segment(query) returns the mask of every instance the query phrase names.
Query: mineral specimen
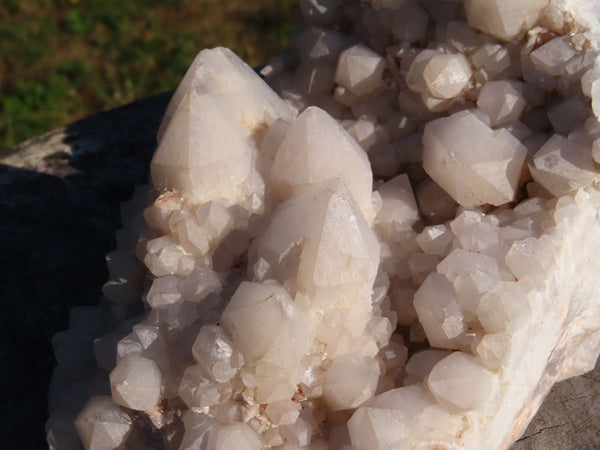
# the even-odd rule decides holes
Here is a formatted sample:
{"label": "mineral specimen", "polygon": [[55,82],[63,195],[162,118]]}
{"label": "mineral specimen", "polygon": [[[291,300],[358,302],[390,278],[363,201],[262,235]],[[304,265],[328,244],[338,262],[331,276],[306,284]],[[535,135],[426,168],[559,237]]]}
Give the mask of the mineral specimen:
{"label": "mineral specimen", "polygon": [[226,48],[200,51],[170,102],[158,134],[158,146],[151,165],[152,186],[139,189],[125,211],[118,249],[107,257],[110,275],[101,305],[71,311],[71,329],[54,338],[57,364],[51,388],[48,444],[55,449],[163,448],[174,449],[455,449],[507,448],[522,432],[554,382],[591,370],[600,351],[599,250],[600,72],[596,2],[547,0],[302,1],[301,8],[305,23],[284,54],[262,69],[266,82]]}

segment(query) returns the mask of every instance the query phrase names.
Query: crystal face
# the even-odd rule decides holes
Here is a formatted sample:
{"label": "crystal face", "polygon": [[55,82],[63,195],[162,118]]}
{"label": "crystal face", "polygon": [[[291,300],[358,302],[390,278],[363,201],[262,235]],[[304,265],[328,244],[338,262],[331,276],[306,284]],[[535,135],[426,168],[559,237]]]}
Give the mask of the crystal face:
{"label": "crystal face", "polygon": [[425,127],[423,137],[423,168],[436,182],[462,206],[473,207],[488,203],[497,206],[511,202],[515,196],[527,150],[511,133],[503,129],[493,130],[472,112],[468,111],[454,114],[448,117],[429,122]]}
{"label": "crystal face", "polygon": [[600,155],[598,24],[590,23],[584,2],[469,0],[461,1],[305,1],[300,2],[304,23],[285,53],[263,68],[264,80],[228,50],[220,48],[200,52],[173,96],[158,134],[158,146],[151,164],[152,185],[136,190],[119,236],[120,248],[107,256],[110,276],[101,305],[71,311],[70,329],[52,339],[58,364],[52,381],[48,441],[51,448],[132,448],[215,449],[310,448],[314,449],[507,448],[522,432],[553,383],[593,368],[600,349],[599,259],[600,237],[598,170]]}

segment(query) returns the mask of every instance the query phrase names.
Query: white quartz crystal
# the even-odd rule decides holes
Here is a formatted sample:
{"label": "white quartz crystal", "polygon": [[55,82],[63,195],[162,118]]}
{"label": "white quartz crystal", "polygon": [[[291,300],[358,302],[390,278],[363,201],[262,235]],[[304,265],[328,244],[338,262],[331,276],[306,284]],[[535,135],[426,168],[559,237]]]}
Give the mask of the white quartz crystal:
{"label": "white quartz crystal", "polygon": [[423,137],[423,166],[427,173],[461,205],[469,207],[485,204],[501,205],[514,199],[527,150],[513,135],[502,129],[493,131],[470,110],[430,122],[426,125]]}
{"label": "white quartz crystal", "polygon": [[448,406],[450,410],[468,410],[484,408],[495,395],[499,382],[495,375],[480,365],[475,357],[461,352],[455,352],[440,360],[432,369],[427,380],[427,384],[432,393],[444,406]]}
{"label": "white quartz crystal", "polygon": [[382,57],[368,48],[362,45],[356,45],[342,52],[339,58],[335,76],[336,83],[348,89],[354,94],[358,96],[373,92],[380,85],[383,71],[385,67],[385,62]]}
{"label": "white quartz crystal", "polygon": [[557,76],[562,73],[567,62],[577,54],[572,44],[569,36],[563,36],[550,41],[533,51],[530,55],[531,60],[537,68],[553,76]]}
{"label": "white quartz crystal", "polygon": [[[339,302],[348,304],[369,294],[377,271],[379,250],[377,239],[346,190],[338,180],[309,187],[280,205],[266,230],[253,243],[249,251],[249,265],[257,279],[275,278],[290,284],[289,288],[318,297],[334,294]],[[260,269],[262,260],[267,268],[263,275]]]}
{"label": "white quartz crystal", "polygon": [[550,0],[529,0],[525,1],[515,0],[465,0],[465,9],[469,24],[474,27],[499,39],[506,40],[510,40],[523,34],[526,30],[535,26],[541,15],[542,11],[548,4]]}
{"label": "white quartz crystal", "polygon": [[119,249],[108,255],[109,277],[100,306],[72,310],[69,328],[52,339],[57,362],[49,398],[48,444],[53,449],[88,448],[249,449],[501,449],[518,439],[554,382],[591,370],[600,351],[599,259],[600,237],[598,173],[600,158],[600,80],[598,58],[600,21],[594,19],[594,2],[551,0],[301,0],[304,26],[297,29],[287,50],[261,70],[264,80],[227,49],[203,50],[193,62],[165,112],[151,166],[151,186],[137,188],[133,199],[124,206],[124,229],[118,232]]}
{"label": "white quartz crystal", "polygon": [[323,387],[323,391],[324,399],[333,410],[342,410],[355,408],[359,406],[374,395],[377,386],[378,376],[378,368],[375,361],[371,358],[365,357],[361,357],[350,354],[346,354],[336,358],[328,370]]}
{"label": "white quartz crystal", "polygon": [[134,355],[130,355],[121,360],[110,374],[111,390],[115,403],[132,409],[151,413],[156,407],[161,395],[161,374],[159,369],[154,361]]}
{"label": "white quartz crystal", "polygon": [[226,49],[216,49],[202,51],[195,60],[169,104],[159,135],[160,142],[151,164],[153,182],[157,188],[178,190],[195,202],[202,203],[221,196],[233,202],[246,198],[253,193],[246,184],[253,175],[253,161],[255,157],[255,145],[247,138],[278,118],[291,118],[291,112],[287,107],[246,64]]}
{"label": "white quartz crystal", "polygon": [[530,170],[535,180],[556,197],[573,191],[578,188],[590,185],[598,180],[598,174],[595,169],[594,164],[590,150],[584,148],[576,143],[556,134],[545,143],[536,153],[530,163]]}
{"label": "white quartz crystal", "polygon": [[309,107],[291,124],[274,157],[270,178],[274,186],[274,191],[282,198],[287,198],[293,193],[295,188],[333,178],[338,178],[343,181],[360,207],[364,216],[371,220],[373,215],[371,202],[372,176],[367,156],[362,149],[351,136],[324,111],[316,107]]}
{"label": "white quartz crystal", "polygon": [[425,96],[433,97],[437,99],[452,99],[461,93],[470,80],[472,73],[471,66],[463,54],[445,54],[432,50],[423,50],[414,60],[409,69],[407,76],[407,83],[411,89]]}
{"label": "white quartz crystal", "polygon": [[478,108],[486,113],[490,120],[491,126],[496,126],[502,123],[514,121],[518,120],[526,104],[526,103],[519,89],[519,85],[503,81],[490,81],[483,86],[478,96],[477,103]]}
{"label": "white quartz crystal", "polygon": [[132,418],[123,410],[118,406],[113,403],[110,396],[95,396],[90,398],[81,412],[75,421],[75,425],[84,445],[86,449],[90,449],[94,450],[123,448],[127,438],[132,430]]}
{"label": "white quartz crystal", "polygon": [[424,68],[423,74],[428,91],[433,97],[447,99],[457,96],[467,84],[471,76],[471,71],[469,63],[463,55],[442,55],[435,55]]}

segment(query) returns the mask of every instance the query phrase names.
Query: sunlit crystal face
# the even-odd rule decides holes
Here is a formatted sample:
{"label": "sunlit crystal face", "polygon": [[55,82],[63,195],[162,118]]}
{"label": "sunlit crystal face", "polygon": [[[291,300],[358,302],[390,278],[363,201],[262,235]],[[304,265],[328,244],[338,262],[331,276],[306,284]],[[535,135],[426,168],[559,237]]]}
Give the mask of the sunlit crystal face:
{"label": "sunlit crystal face", "polygon": [[574,10],[571,18],[556,2],[476,0],[462,2],[386,0],[336,2],[307,0],[300,3],[306,27],[294,36],[289,50],[262,70],[268,84],[227,49],[204,50],[197,56],[166,110],[151,168],[153,202],[135,199],[130,207],[143,214],[133,221],[127,246],[108,256],[110,280],[103,289],[110,307],[95,307],[102,321],[78,311],[72,312],[71,329],[54,337],[57,361],[56,390],[78,399],[94,394],[82,410],[79,401],[57,400],[48,426],[50,440],[59,440],[76,432],[87,449],[164,445],[170,448],[420,448],[500,448],[518,436],[552,382],[591,369],[598,354],[598,282],[600,234],[598,185],[600,76],[587,18]]}

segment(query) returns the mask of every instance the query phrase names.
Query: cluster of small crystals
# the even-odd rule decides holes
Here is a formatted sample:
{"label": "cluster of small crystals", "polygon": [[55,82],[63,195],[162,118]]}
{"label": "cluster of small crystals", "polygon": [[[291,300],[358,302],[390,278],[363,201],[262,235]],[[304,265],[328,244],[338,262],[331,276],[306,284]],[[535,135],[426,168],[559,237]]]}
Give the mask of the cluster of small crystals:
{"label": "cluster of small crystals", "polygon": [[545,0],[302,0],[303,26],[297,30],[288,49],[261,71],[267,83],[227,49],[204,50],[196,58],[170,102],[158,134],[159,143],[153,159],[150,207],[144,186],[124,208],[124,230],[117,234],[119,249],[107,256],[110,275],[102,305],[72,310],[70,328],[53,339],[58,363],[51,388],[48,442],[55,449],[87,448],[264,449],[500,448],[516,439],[554,381],[591,370],[600,349],[600,304],[593,296],[600,286],[593,275],[600,267],[593,250],[600,247],[598,169],[600,147],[600,65],[591,34],[566,9],[569,3]]}

